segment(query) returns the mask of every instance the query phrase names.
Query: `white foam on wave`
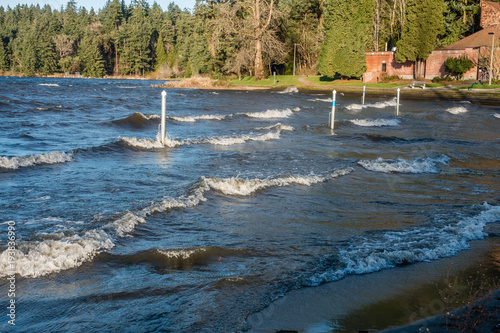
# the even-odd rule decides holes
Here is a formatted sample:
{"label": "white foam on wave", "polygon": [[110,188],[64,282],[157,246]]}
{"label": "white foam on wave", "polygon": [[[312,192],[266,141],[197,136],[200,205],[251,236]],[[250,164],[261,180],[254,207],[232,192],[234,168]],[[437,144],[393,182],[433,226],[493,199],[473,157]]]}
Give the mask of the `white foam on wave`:
{"label": "white foam on wave", "polygon": [[[136,213],[128,211],[115,220],[107,224],[101,229],[94,229],[86,232],[82,235],[65,236],[64,233],[56,233],[48,235],[52,238],[38,242],[20,243],[17,248],[11,251],[7,249],[0,254],[0,278],[12,274],[9,255],[15,258],[15,272],[24,277],[34,278],[78,267],[101,252],[111,249],[115,246],[113,237],[124,237],[133,232],[138,225],[146,222],[146,218],[152,214],[165,212],[174,209],[194,207],[207,200],[205,194],[212,189],[230,195],[250,195],[261,189],[274,186],[287,186],[293,184],[299,184],[308,186],[350,173],[354,169],[348,168],[336,170],[324,176],[285,176],[272,179],[261,179],[245,180],[237,178],[208,178],[202,177],[195,185],[187,195],[183,195],[178,198],[166,198],[159,202],[151,204]],[[195,252],[176,252],[164,252],[166,256],[187,258]],[[53,222],[62,222],[56,218]]]}
{"label": "white foam on wave", "polygon": [[202,252],[206,252],[206,248],[197,248],[195,249],[187,250],[189,249],[176,250],[161,250],[157,249],[157,251],[168,258],[175,259],[188,259],[192,256],[198,253]]}
{"label": "white foam on wave", "polygon": [[139,138],[133,137],[119,137],[124,143],[132,147],[143,149],[161,149],[165,147],[174,148],[188,143],[185,141],[180,141],[171,139],[167,137],[165,139],[165,146],[160,141],[158,136],[156,139]]}
{"label": "white foam on wave", "polygon": [[232,116],[230,115],[223,116],[215,115],[202,115],[198,116],[170,116],[166,118],[169,119],[179,122],[195,122],[199,120],[219,120],[217,121],[223,120],[227,117]]}
{"label": "white foam on wave", "polygon": [[494,114],[493,115],[493,116],[499,119],[500,119],[500,114],[496,113]]}
{"label": "white foam on wave", "polygon": [[43,86],[54,87],[59,87],[59,86],[58,84],[50,83],[41,83],[43,84],[39,84],[39,86]]}
{"label": "white foam on wave", "polygon": [[434,260],[455,255],[459,252],[469,248],[469,241],[483,239],[488,236],[484,231],[486,224],[500,221],[500,206],[493,206],[486,203],[482,207],[482,212],[474,216],[463,218],[456,223],[450,223],[443,226],[436,226],[422,227],[398,231],[389,231],[371,238],[363,237],[354,238],[347,247],[339,249],[339,261],[335,263],[335,267],[327,268],[309,278],[304,284],[316,286],[322,283],[334,281],[350,274],[365,274],[395,267],[399,265]]}
{"label": "white foam on wave", "polygon": [[398,160],[385,159],[379,158],[375,160],[362,160],[357,163],[369,171],[373,171],[387,173],[410,173],[414,174],[427,173],[438,173],[437,164],[446,164],[451,160],[445,155],[441,155],[440,157],[434,158],[426,157],[428,158],[417,158],[413,160],[398,159]]}
{"label": "white foam on wave", "polygon": [[358,126],[367,127],[373,127],[394,126],[399,126],[401,123],[399,119],[353,119],[355,120],[350,120],[350,122]]}
{"label": "white foam on wave", "polygon": [[301,110],[298,107],[293,109],[293,110],[288,108],[283,110],[274,109],[261,112],[245,113],[243,114],[247,116],[253,118],[269,119],[276,118],[286,118],[290,117],[293,113]]}
{"label": "white foam on wave", "polygon": [[125,215],[111,223],[107,224],[106,227],[114,230],[119,237],[124,237],[128,234],[135,230],[135,227],[140,224],[142,224],[146,222],[144,218],[136,215],[131,212],[127,212]]}
{"label": "white foam on wave", "polygon": [[377,108],[379,109],[396,106],[397,102],[396,98],[393,99],[388,101],[372,103],[364,104],[352,104],[345,106],[346,111],[347,110],[354,111],[358,111],[367,108]]}
{"label": "white foam on wave", "polygon": [[0,168],[9,169],[15,170],[21,167],[28,167],[41,164],[52,164],[69,162],[73,161],[73,156],[64,152],[56,151],[54,152],[44,153],[33,155],[29,155],[21,157],[8,157],[0,156]]}
{"label": "white foam on wave", "polygon": [[462,106],[458,106],[456,107],[452,107],[447,109],[446,112],[448,112],[452,114],[458,115],[459,114],[467,113],[468,111],[466,107]]}
{"label": "white foam on wave", "polygon": [[80,266],[84,262],[92,258],[101,251],[113,248],[114,244],[108,234],[101,230],[89,230],[82,236],[75,235],[70,237],[66,237],[56,240],[46,240],[41,242],[28,244],[22,244],[16,249],[12,251],[6,250],[0,254],[0,277],[4,277],[13,272],[9,262],[9,256],[13,255],[15,266],[15,272],[21,276],[34,278]]}
{"label": "white foam on wave", "polygon": [[201,139],[197,139],[175,140],[168,137],[165,138],[165,145],[162,145],[158,134],[155,140],[152,139],[131,137],[118,137],[121,141],[130,146],[143,149],[160,149],[166,147],[172,148],[185,145],[204,144],[209,144],[227,146],[239,144],[242,144],[249,141],[266,141],[279,139],[282,131],[292,131],[293,127],[278,123],[278,124],[269,127],[266,129],[272,129],[272,131],[261,134],[251,134],[233,137],[216,137]]}
{"label": "white foam on wave", "polygon": [[294,184],[309,186],[342,176],[352,172],[351,168],[339,170],[325,176],[284,176],[272,179],[253,179],[247,180],[240,178],[205,178],[203,179],[209,187],[226,195],[248,196],[260,190],[271,187],[282,187]]}
{"label": "white foam on wave", "polygon": [[277,93],[283,94],[296,93],[300,92],[299,91],[298,88],[294,87],[289,87],[284,90]]}
{"label": "white foam on wave", "polygon": [[277,123],[277,124],[265,127],[259,128],[256,129],[261,130],[271,130],[288,131],[293,131],[295,130],[292,126],[286,125],[279,123]]}
{"label": "white foam on wave", "polygon": [[43,111],[47,111],[52,110],[58,108],[56,109],[61,109],[62,107],[62,105],[56,105],[58,106],[46,107],[37,107],[36,110]]}
{"label": "white foam on wave", "polygon": [[316,102],[321,102],[332,103],[333,101],[333,99],[331,98],[316,98],[314,99],[310,99],[307,101]]}

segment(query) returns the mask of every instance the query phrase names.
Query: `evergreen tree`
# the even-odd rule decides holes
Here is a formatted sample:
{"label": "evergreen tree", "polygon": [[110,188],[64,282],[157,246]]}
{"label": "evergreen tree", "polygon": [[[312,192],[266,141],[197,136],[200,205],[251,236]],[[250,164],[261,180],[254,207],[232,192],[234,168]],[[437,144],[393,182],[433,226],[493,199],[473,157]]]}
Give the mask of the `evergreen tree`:
{"label": "evergreen tree", "polygon": [[158,39],[157,45],[156,48],[156,67],[157,69],[161,67],[163,65],[168,63],[168,57],[165,51],[165,45],[164,47],[162,36],[160,35]]}
{"label": "evergreen tree", "polygon": [[402,37],[397,43],[396,61],[402,63],[408,61],[416,61],[416,77],[420,79],[423,75],[422,71],[423,63],[434,49],[437,43],[437,38],[439,34],[443,32],[443,13],[445,9],[444,0],[407,0],[405,24]]}
{"label": "evergreen tree", "polygon": [[318,66],[318,70],[320,74],[331,77],[337,74],[346,77],[359,77],[366,71],[366,61],[365,50],[371,38],[372,17],[374,6],[374,0],[329,0],[324,3],[325,17],[325,39],[322,45]]}
{"label": "evergreen tree", "polygon": [[8,70],[9,68],[6,51],[5,50],[4,44],[1,38],[0,39],[0,72],[3,72]]}
{"label": "evergreen tree", "polygon": [[89,77],[102,77],[105,73],[105,62],[102,55],[102,34],[100,30],[102,27],[99,23],[95,23],[86,28],[83,39],[82,39],[79,51],[79,58],[81,59],[82,71],[82,75]]}
{"label": "evergreen tree", "polygon": [[135,73],[137,75],[144,75],[146,70],[149,69],[151,60],[150,53],[150,45],[152,30],[151,24],[146,15],[147,13],[147,7],[144,2],[135,1],[130,18],[121,31],[121,61],[123,65],[122,71],[125,74]]}

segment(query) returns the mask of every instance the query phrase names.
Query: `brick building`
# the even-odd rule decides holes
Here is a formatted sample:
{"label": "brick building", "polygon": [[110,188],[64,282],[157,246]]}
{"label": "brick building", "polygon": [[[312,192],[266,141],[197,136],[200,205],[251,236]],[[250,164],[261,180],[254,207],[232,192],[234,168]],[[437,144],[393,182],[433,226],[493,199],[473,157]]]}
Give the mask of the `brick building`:
{"label": "brick building", "polygon": [[[443,76],[447,75],[444,68],[444,63],[448,57],[458,57],[465,55],[476,63],[482,64],[473,68],[464,74],[464,79],[479,79],[482,70],[489,67],[489,60],[491,56],[491,46],[494,35],[495,41],[495,51],[496,55],[494,61],[495,76],[499,76],[500,66],[500,3],[482,0],[481,3],[481,26],[482,30],[450,45],[442,49],[433,51],[425,62],[423,72],[425,79],[431,79],[437,76]],[[378,82],[380,78],[386,75],[396,75],[403,79],[411,79],[415,78],[415,63],[410,61],[400,64],[395,61],[395,52],[389,51],[383,52],[366,52],[366,59],[367,70],[363,75],[363,82]]]}

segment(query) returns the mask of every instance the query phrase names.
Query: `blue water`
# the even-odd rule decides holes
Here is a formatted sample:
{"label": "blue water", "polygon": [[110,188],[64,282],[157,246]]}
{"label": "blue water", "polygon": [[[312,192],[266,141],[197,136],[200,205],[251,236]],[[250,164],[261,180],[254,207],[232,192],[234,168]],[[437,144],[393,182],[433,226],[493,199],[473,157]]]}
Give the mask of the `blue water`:
{"label": "blue water", "polygon": [[[500,221],[500,107],[460,101],[401,100],[400,115],[396,116],[394,95],[368,95],[364,106],[359,95],[338,93],[335,131],[327,125],[331,102],[331,93],[302,93],[294,91],[253,91],[167,90],[167,141],[164,147],[157,140],[162,91],[151,87],[156,81],[11,78],[0,79],[0,245],[1,305],[9,302],[7,277],[12,274],[7,239],[9,225],[15,225],[16,329],[22,331],[103,331],[232,332],[252,329],[246,318],[291,290],[328,283],[357,274],[364,274],[422,261],[439,260],[467,250],[471,241],[496,236],[488,233],[488,226]],[[11,329],[5,315],[0,330]]]}

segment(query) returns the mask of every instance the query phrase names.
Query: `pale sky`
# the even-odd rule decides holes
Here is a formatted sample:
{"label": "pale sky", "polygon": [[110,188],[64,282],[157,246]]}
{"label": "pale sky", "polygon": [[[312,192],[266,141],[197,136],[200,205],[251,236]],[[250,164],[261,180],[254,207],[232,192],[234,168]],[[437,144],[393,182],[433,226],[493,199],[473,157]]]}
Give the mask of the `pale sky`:
{"label": "pale sky", "polygon": [[[19,4],[35,5],[38,4],[42,7],[48,4],[54,9],[60,10],[61,6],[66,7],[67,0],[1,0],[0,5],[6,9],[8,5],[12,8]],[[193,9],[195,4],[196,0],[156,0],[156,1],[165,12],[172,1],[182,9],[186,8],[189,9]],[[105,0],[90,0],[80,1],[76,0],[77,7],[85,7],[88,11],[92,7],[96,12],[102,8],[107,1]],[[149,5],[152,6],[155,0],[148,0]],[[125,3],[128,5],[133,1],[131,0],[125,0]]]}

